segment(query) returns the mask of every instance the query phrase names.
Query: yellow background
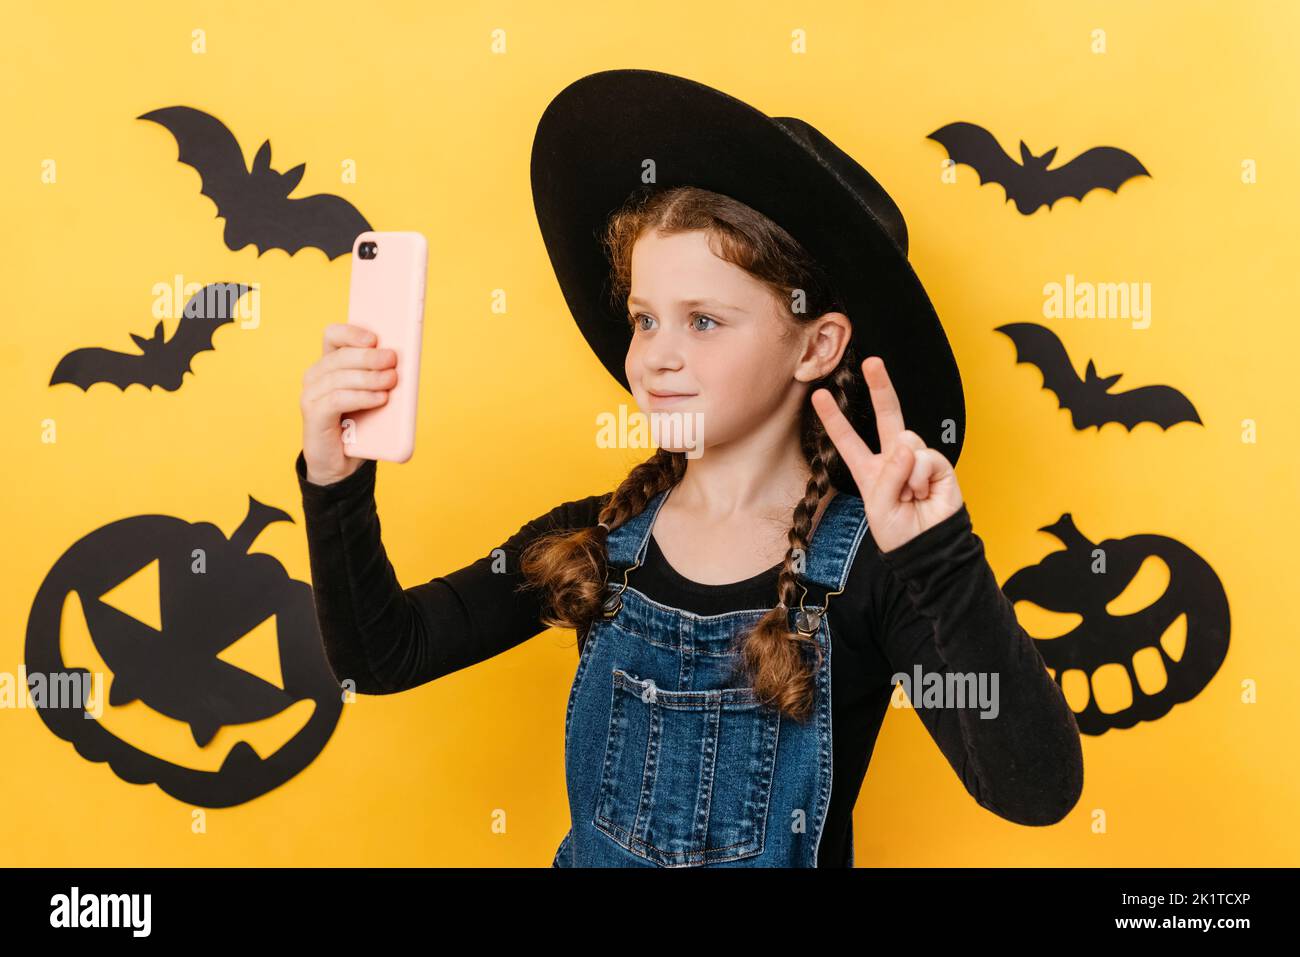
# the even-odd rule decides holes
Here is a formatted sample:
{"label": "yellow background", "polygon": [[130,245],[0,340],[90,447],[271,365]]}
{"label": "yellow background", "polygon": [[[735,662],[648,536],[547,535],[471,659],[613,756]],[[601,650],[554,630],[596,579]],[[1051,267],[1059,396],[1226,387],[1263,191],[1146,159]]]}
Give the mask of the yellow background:
{"label": "yellow background", "polygon": [[[1295,865],[1300,855],[1297,760],[1296,449],[1297,77],[1300,6],[1289,3],[683,3],[649,4],[137,3],[126,9],[49,4],[9,10],[0,53],[7,130],[0,165],[6,307],[0,369],[11,436],[3,524],[0,670],[17,673],[31,600],[52,563],[81,536],[117,518],[157,512],[234,531],[251,495],[294,514],[255,541],[299,579],[310,580],[293,460],[300,446],[299,388],[328,323],[346,321],[348,258],[226,249],[215,209],[166,130],[135,116],[180,104],[208,111],[230,126],[248,159],[268,137],[276,170],[308,164],[297,195],[332,191],[354,202],[376,229],[420,229],[431,241],[419,437],[410,463],[379,465],[378,500],[390,557],[406,587],[468,564],[557,503],[610,489],[645,452],[596,448],[593,415],[630,401],[588,351],[566,310],[535,223],[527,166],[535,122],[553,95],[580,74],[637,66],[689,75],[776,114],[808,119],[881,179],[908,217],[912,259],[949,331],[966,386],[970,430],[957,475],[999,581],[1059,545],[1035,529],[1069,510],[1091,538],[1152,532],[1180,539],[1212,564],[1229,597],[1232,631],[1227,659],[1205,692],[1159,721],[1084,739],[1086,788],[1074,812],[1050,829],[1018,827],[975,805],[913,714],[889,713],[855,812],[858,865]],[[207,811],[207,833],[191,833],[191,807],[82,759],[30,710],[0,711],[0,865],[547,865],[567,827],[562,722],[576,659],[573,633],[550,631],[495,659],[404,694],[350,703],[325,751],[298,777],[242,807]],[[151,333],[153,286],[180,273],[189,281],[255,282],[262,292],[259,327],[224,326],[179,391],[47,385],[58,358],[83,344],[133,351],[127,333]],[[984,124],[1008,150],[1059,148],[1057,164],[1096,144],[1133,151],[1154,175],[1023,217],[963,165],[953,186],[939,181],[944,150],[925,135],[955,119]],[[1059,333],[1080,371],[1089,356],[1123,388],[1162,382],[1185,390],[1206,424],[1078,432],[995,325],[1039,321]],[[1115,321],[1042,319],[1042,286],[1070,274],[1083,281],[1151,282],[1154,319],[1142,332]],[[806,30],[807,53],[791,53],[791,31]],[[1258,704],[1241,703],[1242,682],[1258,683]],[[1243,160],[1258,163],[1258,183],[1241,183]],[[357,183],[339,183],[344,160],[356,160]],[[57,184],[41,183],[41,163],[57,161]],[[1257,422],[1258,442],[1242,442],[1242,420]],[[507,313],[490,310],[495,289],[507,292]],[[40,441],[45,419],[57,423],[57,443]],[[192,53],[192,31],[206,32],[206,53]],[[492,53],[493,30],[505,31],[506,53]],[[1099,28],[1108,52],[1091,52]]]}

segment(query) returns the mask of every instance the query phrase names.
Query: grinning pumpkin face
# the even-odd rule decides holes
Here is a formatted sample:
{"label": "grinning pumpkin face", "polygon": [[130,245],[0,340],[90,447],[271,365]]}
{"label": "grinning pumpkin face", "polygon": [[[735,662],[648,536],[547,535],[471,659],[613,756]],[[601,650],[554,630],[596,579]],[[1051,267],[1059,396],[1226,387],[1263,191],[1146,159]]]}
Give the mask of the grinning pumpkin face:
{"label": "grinning pumpkin face", "polygon": [[251,498],[247,517],[229,540],[211,523],[192,524],[164,515],[139,515],[109,524],[80,539],[60,557],[38,590],[27,626],[25,665],[30,677],[85,672],[102,674],[108,700],[84,708],[37,702],[45,724],[90,761],[106,761],[119,777],[134,784],[154,783],[177,799],[196,806],[225,807],[245,802],[282,784],[309,764],[323,748],[340,718],[343,699],[323,653],[309,584],[291,579],[274,557],[247,551],[266,524],[292,517]]}
{"label": "grinning pumpkin face", "polygon": [[1092,543],[1077,528],[1067,512],[1056,523],[1039,529],[1055,535],[1066,547],[1047,555],[1038,564],[1014,572],[1002,589],[1016,607],[1017,618],[1030,635],[1073,710],[1081,733],[1095,735],[1164,717],[1175,704],[1189,701],[1207,686],[1226,656],[1230,633],[1228,603],[1220,580],[1205,560],[1177,540],[1149,533]]}

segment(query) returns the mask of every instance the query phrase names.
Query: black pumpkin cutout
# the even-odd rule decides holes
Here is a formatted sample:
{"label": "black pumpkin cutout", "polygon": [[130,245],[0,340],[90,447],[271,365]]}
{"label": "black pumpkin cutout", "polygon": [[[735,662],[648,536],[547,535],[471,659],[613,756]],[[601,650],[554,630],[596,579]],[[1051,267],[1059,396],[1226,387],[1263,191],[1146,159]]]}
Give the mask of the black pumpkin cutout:
{"label": "black pumpkin cutout", "polygon": [[[1009,600],[1031,602],[1050,611],[1079,614],[1081,621],[1076,628],[1056,638],[1035,640],[1038,649],[1060,685],[1065,674],[1077,670],[1087,677],[1088,703],[1075,717],[1081,734],[1096,735],[1164,717],[1175,704],[1189,701],[1205,688],[1226,657],[1230,631],[1228,602],[1218,575],[1198,554],[1175,539],[1153,534],[1139,534],[1094,544],[1077,529],[1069,512],[1053,524],[1039,529],[1055,535],[1066,547],[1047,555],[1036,565],[1017,570],[1002,587]],[[1169,583],[1160,598],[1131,614],[1112,614],[1106,607],[1128,588],[1144,561],[1153,558],[1166,563]],[[1129,706],[1107,714],[1098,705],[1095,684],[1097,668],[1116,664],[1126,670],[1133,697]],[[1166,669],[1164,687],[1150,694],[1141,687],[1133,657],[1154,647]],[[1172,657],[1160,639],[1180,620],[1185,616],[1186,635],[1181,654]],[[1105,554],[1105,573],[1093,572],[1096,549]]]}
{"label": "black pumpkin cutout", "polygon": [[[79,600],[95,653],[109,669],[106,711],[140,700],[151,712],[133,706],[132,715],[187,723],[198,748],[208,746],[221,728],[244,725],[226,755],[205,755],[214,769],[188,767],[159,757],[116,735],[82,708],[41,706],[39,712],[46,725],[90,761],[106,761],[121,779],[136,784],[156,783],[163,791],[188,804],[222,808],[245,802],[280,785],[306,767],[326,745],[342,713],[342,694],[324,656],[309,584],[291,579],[279,562],[269,555],[248,552],[255,538],[272,521],[294,521],[286,512],[250,498],[247,516],[229,540],[212,523],[189,523],[166,515],[142,515],[110,523],[80,539],[59,558],[39,588],[29,619],[25,652],[27,673],[47,676],[86,670],[87,661],[64,660],[62,627],[65,602]],[[100,599],[152,563],[157,563],[157,628]],[[279,662],[278,677],[259,676],[222,658],[221,653],[252,631],[264,636],[272,626]],[[264,756],[248,743],[244,733],[300,704],[308,717],[291,738]],[[206,568],[201,574],[193,569],[197,549],[203,550]]]}

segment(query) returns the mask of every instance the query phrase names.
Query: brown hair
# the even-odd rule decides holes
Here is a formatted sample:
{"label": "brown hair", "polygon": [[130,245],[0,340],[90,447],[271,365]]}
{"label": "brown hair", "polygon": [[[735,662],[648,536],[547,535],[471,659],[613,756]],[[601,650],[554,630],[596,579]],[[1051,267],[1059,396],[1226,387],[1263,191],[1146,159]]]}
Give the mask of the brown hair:
{"label": "brown hair", "polygon": [[[653,229],[664,235],[703,229],[715,253],[768,285],[785,307],[784,312],[793,322],[809,322],[829,311],[845,310],[817,263],[785,230],[757,211],[725,195],[687,186],[659,190],[639,189],[609,219],[603,239],[611,266],[611,304],[625,310],[631,281],[631,257],[634,244],[645,231]],[[797,582],[796,555],[806,560],[813,516],[832,485],[848,490],[855,486],[810,401],[805,401],[801,414],[801,447],[812,472],[802,500],[794,508],[788,549],[779,574],[775,607],[742,639],[739,658],[760,699],[801,722],[810,714],[815,698],[815,666],[809,663],[804,652],[822,653],[816,642],[789,629],[788,609],[798,609],[802,586]],[[527,587],[541,588],[545,594],[543,621],[552,627],[573,628],[583,637],[602,612],[608,569],[606,563],[606,528],[598,524],[589,528],[552,532],[533,541],[520,556]],[[636,466],[609,496],[597,519],[611,530],[643,511],[653,496],[677,484],[686,472],[686,453],[659,449],[646,461]],[[836,368],[822,379],[810,384],[808,395],[818,388],[827,388],[846,415],[863,383],[851,343]]]}

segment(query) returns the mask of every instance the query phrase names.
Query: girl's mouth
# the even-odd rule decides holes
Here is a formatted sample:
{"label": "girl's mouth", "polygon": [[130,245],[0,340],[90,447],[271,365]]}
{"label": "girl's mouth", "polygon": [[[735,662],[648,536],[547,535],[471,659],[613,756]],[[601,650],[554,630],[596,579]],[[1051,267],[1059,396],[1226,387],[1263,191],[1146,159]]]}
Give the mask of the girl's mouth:
{"label": "girl's mouth", "polygon": [[654,404],[658,405],[675,404],[686,400],[695,396],[697,394],[669,393],[662,393],[651,390],[648,393],[650,401]]}

